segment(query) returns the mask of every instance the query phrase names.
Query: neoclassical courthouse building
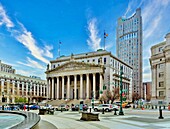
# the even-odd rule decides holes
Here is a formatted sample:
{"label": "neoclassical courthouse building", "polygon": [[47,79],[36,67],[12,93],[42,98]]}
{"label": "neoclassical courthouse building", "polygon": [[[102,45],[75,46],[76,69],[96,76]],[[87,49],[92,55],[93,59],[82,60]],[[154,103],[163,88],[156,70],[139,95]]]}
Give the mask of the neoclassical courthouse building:
{"label": "neoclassical courthouse building", "polygon": [[151,55],[150,62],[152,73],[152,97],[151,99],[152,103],[159,104],[169,104],[170,102],[170,33],[168,33],[165,37],[166,40],[163,42],[155,45],[151,47]]}
{"label": "neoclassical courthouse building", "polygon": [[74,99],[78,99],[82,100],[95,98],[95,99],[99,99],[102,95],[104,85],[108,90],[112,91],[114,88],[119,86],[120,79],[119,74],[120,76],[120,66],[123,66],[123,91],[129,101],[130,100],[132,99],[132,74],[133,70],[131,66],[128,65],[122,61],[111,54],[110,52],[103,50],[100,49],[99,51],[86,53],[67,56],[62,56],[58,58],[55,60],[50,61],[50,65],[48,67],[46,72],[48,89],[48,98],[55,99],[65,99],[69,100]]}
{"label": "neoclassical courthouse building", "polygon": [[15,103],[16,99],[17,99],[20,97],[24,98],[28,101],[29,98],[30,102],[36,102],[41,101],[46,98],[47,85],[46,80],[41,80],[41,79],[34,76],[30,77],[24,76],[17,74],[15,74],[15,69],[13,69],[11,65],[5,64],[0,61],[0,104],[2,101],[3,94],[4,95],[6,103]]}

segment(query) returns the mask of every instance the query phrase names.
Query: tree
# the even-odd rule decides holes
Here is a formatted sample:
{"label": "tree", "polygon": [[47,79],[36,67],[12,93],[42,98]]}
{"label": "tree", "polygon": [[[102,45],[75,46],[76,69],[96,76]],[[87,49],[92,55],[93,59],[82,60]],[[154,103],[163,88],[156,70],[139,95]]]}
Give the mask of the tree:
{"label": "tree", "polygon": [[133,93],[132,95],[132,99],[133,103],[135,100],[139,100],[140,99],[140,95],[137,93]]}
{"label": "tree", "polygon": [[15,98],[15,103],[26,103],[27,102],[26,98],[20,97],[19,96]]}
{"label": "tree", "polygon": [[111,103],[115,102],[113,101],[117,99],[118,99],[120,95],[119,94],[119,87],[114,87],[116,88],[113,88],[112,92]]}
{"label": "tree", "polygon": [[119,97],[119,88],[117,87],[118,88],[114,88],[112,92],[108,90],[105,90],[103,93],[103,94],[99,99],[100,102],[103,103],[109,103],[110,99],[112,104],[116,98],[117,100]]}

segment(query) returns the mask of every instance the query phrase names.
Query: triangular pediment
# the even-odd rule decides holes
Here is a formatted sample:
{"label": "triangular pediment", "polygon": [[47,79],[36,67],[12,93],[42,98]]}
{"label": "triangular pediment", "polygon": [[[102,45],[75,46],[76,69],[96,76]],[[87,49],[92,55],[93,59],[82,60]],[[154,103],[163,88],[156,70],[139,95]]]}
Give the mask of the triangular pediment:
{"label": "triangular pediment", "polygon": [[74,61],[70,61],[62,65],[55,68],[56,69],[49,70],[45,73],[58,72],[64,72],[69,71],[82,70],[86,70],[98,68],[103,68],[103,65],[99,65],[88,63]]}

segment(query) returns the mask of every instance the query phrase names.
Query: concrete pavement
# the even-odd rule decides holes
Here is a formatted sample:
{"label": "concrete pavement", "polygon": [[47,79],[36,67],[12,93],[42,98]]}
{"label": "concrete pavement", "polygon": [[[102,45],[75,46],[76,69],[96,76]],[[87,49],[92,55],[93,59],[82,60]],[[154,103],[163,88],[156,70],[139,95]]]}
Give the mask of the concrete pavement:
{"label": "concrete pavement", "polygon": [[125,115],[123,116],[116,116],[115,117],[114,112],[105,113],[105,114],[100,113],[99,116],[100,121],[82,121],[80,120],[81,116],[81,113],[69,111],[62,112],[56,111],[54,115],[41,115],[40,129],[48,129],[49,126],[54,127],[49,129],[54,129],[79,129],[115,129],[119,128],[124,129],[170,129],[170,111],[164,110],[163,109],[163,113],[164,119],[158,119],[159,115],[159,111],[157,110],[141,110],[125,109],[124,111]]}

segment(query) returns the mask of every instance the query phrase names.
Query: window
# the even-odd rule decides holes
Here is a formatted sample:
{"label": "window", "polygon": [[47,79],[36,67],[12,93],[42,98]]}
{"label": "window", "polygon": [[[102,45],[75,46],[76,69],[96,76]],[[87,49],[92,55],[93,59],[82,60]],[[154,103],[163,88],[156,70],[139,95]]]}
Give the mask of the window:
{"label": "window", "polygon": [[162,72],[159,73],[159,78],[160,78],[164,77],[164,73]]}
{"label": "window", "polygon": [[164,64],[159,64],[158,66],[160,69],[164,67]]}
{"label": "window", "polygon": [[159,87],[164,87],[164,82],[159,82]]}
{"label": "window", "polygon": [[163,51],[162,50],[162,47],[159,47],[159,52]]}
{"label": "window", "polygon": [[159,97],[164,96],[164,91],[159,91]]}
{"label": "window", "polygon": [[106,64],[106,58],[104,58],[104,64]]}
{"label": "window", "polygon": [[93,59],[93,62],[95,62],[95,59]]}
{"label": "window", "polygon": [[98,64],[100,64],[100,57],[98,60]]}
{"label": "window", "polygon": [[86,61],[89,62],[89,60]]}

